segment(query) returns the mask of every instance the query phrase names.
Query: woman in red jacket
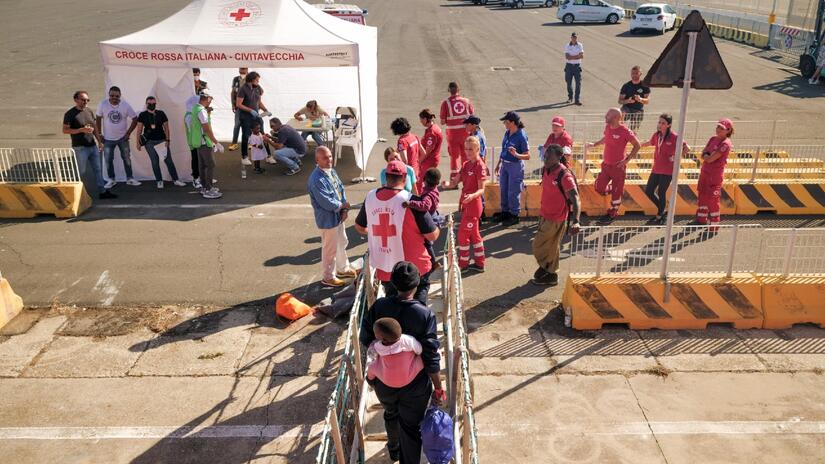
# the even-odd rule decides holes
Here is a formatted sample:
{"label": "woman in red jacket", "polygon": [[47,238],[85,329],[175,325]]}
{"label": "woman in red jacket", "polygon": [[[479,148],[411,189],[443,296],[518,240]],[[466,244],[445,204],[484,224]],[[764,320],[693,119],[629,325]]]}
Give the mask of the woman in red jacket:
{"label": "woman in red jacket", "polygon": [[420,176],[417,182],[418,192],[423,191],[424,175],[429,168],[438,168],[440,161],[440,154],[443,141],[443,134],[441,129],[435,122],[436,115],[429,109],[424,109],[419,113],[420,123],[425,127],[425,131],[421,141],[422,146],[421,155],[419,160],[420,170]]}
{"label": "woman in red jacket", "polygon": [[702,152],[701,157],[702,164],[698,184],[698,204],[696,218],[691,224],[695,225],[716,224],[720,223],[720,201],[724,172],[728,157],[732,149],[732,143],[730,139],[735,131],[730,119],[724,118],[717,123],[715,136],[711,137]]}
{"label": "woman in red jacket", "polygon": [[[641,147],[654,146],[654,159],[651,174],[648,179],[645,190],[645,195],[657,206],[657,215],[647,223],[661,226],[666,220],[667,191],[671,183],[678,135],[671,130],[672,122],[672,115],[666,114],[660,114],[657,125],[657,131],[651,136],[650,140],[642,143]],[[683,142],[683,155],[689,151],[689,146]]]}

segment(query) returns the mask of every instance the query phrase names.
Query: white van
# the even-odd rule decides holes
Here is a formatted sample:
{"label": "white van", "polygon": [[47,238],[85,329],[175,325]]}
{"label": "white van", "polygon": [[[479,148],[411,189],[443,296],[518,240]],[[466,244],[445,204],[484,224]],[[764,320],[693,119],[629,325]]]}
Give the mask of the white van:
{"label": "white van", "polygon": [[361,8],[356,5],[350,4],[343,4],[325,3],[323,4],[314,4],[315,7],[329,14],[337,17],[341,19],[365,26],[365,17],[367,14],[367,10]]}

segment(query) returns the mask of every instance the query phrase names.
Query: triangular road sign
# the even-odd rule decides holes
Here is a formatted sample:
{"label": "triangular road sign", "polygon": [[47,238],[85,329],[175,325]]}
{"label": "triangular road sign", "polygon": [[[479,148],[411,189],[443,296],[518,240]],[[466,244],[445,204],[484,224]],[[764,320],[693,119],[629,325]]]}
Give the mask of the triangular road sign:
{"label": "triangular road sign", "polygon": [[691,88],[698,89],[730,89],[733,83],[704,20],[698,11],[693,10],[683,22],[681,26],[644,78],[644,83],[650,87],[682,87],[684,78],[689,39],[688,32],[697,32],[695,55]]}

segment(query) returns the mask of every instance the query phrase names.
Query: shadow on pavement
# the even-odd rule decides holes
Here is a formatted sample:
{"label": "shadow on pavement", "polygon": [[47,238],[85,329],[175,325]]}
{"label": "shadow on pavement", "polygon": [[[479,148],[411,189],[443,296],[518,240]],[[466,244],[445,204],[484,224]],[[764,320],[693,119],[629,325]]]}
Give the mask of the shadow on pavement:
{"label": "shadow on pavement", "polygon": [[825,97],[825,88],[821,84],[817,85],[810,85],[807,80],[797,74],[791,74],[787,79],[771,83],[755,86],[752,88],[755,90],[770,91],[779,93],[790,97],[806,99]]}

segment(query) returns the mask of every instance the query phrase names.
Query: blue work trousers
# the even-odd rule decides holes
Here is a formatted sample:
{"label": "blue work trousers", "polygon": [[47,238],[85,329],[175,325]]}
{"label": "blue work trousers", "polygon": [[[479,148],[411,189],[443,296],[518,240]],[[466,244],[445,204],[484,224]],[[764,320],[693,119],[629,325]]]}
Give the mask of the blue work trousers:
{"label": "blue work trousers", "polygon": [[502,160],[499,177],[501,209],[502,212],[508,212],[517,217],[520,211],[520,200],[522,191],[524,187],[523,181],[524,179],[524,164],[521,160],[513,162]]}

